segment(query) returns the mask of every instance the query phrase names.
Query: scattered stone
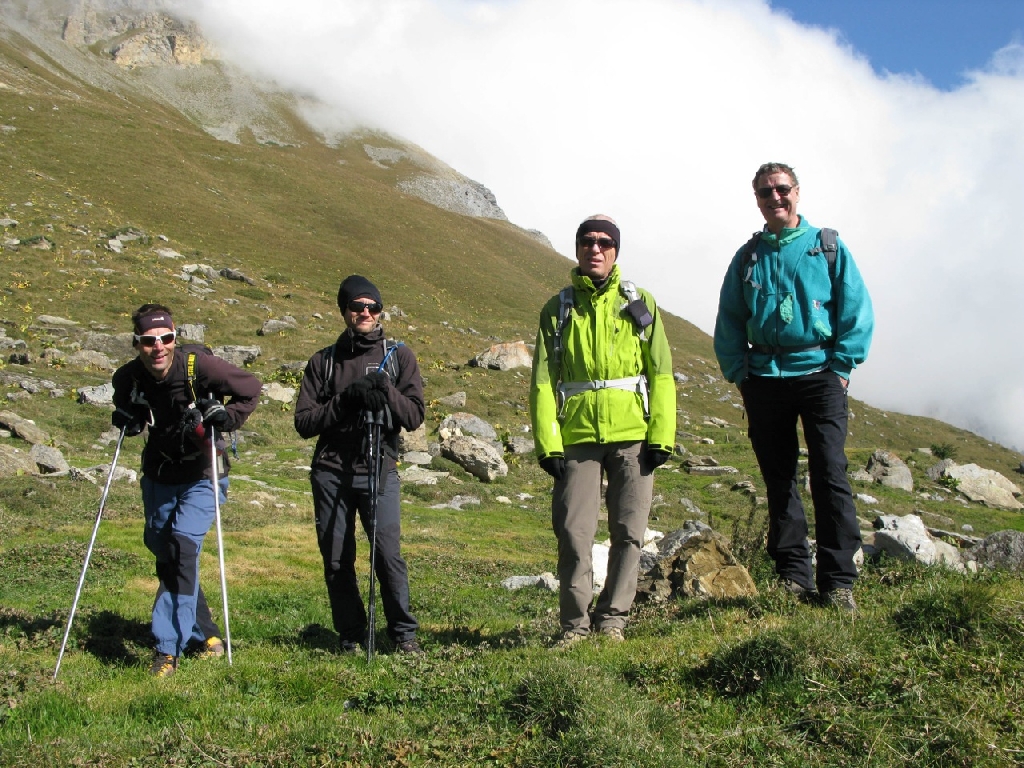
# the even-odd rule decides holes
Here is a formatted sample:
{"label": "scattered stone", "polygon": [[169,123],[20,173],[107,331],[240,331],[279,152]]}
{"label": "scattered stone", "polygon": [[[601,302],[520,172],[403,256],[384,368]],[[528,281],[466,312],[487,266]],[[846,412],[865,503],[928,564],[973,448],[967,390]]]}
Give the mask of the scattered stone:
{"label": "scattered stone", "polygon": [[205,335],[206,325],[198,323],[184,323],[176,325],[176,329],[183,342],[202,344],[205,340]]}
{"label": "scattered stone", "polygon": [[271,334],[294,330],[298,327],[297,321],[293,318],[286,316],[279,319],[270,319],[266,320],[261,328],[257,331],[257,335],[264,336]]}
{"label": "scattered stone", "polygon": [[36,323],[44,326],[67,327],[72,327],[80,324],[76,321],[56,316],[46,315],[41,315],[36,318]]}
{"label": "scattered stone", "polygon": [[411,464],[408,466],[399,467],[398,471],[400,479],[404,484],[421,485],[436,485],[439,480],[449,477],[449,473],[440,471],[429,470],[417,464]]}
{"label": "scattered stone", "polygon": [[33,422],[18,415],[11,411],[0,411],[0,425],[11,430],[14,435],[33,445],[43,445],[50,442],[50,436]]}
{"label": "scattered stone", "polygon": [[441,452],[444,457],[452,460],[471,474],[486,482],[491,482],[498,477],[502,477],[508,475],[508,467],[493,444],[478,438],[467,435],[452,435],[441,440]]}
{"label": "scattered stone", "polygon": [[486,351],[477,355],[469,364],[474,366],[504,371],[516,368],[532,366],[532,353],[526,344],[522,341],[494,344]]}
{"label": "scattered stone", "polygon": [[497,434],[494,428],[487,422],[472,414],[464,412],[456,412],[444,418],[439,426],[439,433],[440,437],[462,435],[479,437],[489,440],[496,440]]}
{"label": "scattered stone", "polygon": [[107,406],[112,405],[113,387],[110,382],[97,386],[78,388],[78,403],[101,406]]}
{"label": "scattered stone", "polygon": [[463,506],[468,505],[478,505],[481,503],[479,498],[474,496],[468,496],[456,495],[452,500],[446,503],[431,506],[432,509],[451,509],[461,511]]}
{"label": "scattered stone", "polygon": [[460,391],[438,399],[439,403],[445,406],[455,408],[465,408],[467,401],[467,395],[465,391]]}
{"label": "scattered stone", "polygon": [[263,393],[267,398],[276,402],[291,403],[296,393],[295,388],[285,387],[276,381],[263,385],[262,389]]}
{"label": "scattered stone", "polygon": [[894,516],[878,516],[874,523],[875,531],[874,546],[877,550],[897,558],[915,560],[926,565],[939,564],[962,571],[964,567],[957,548],[943,541],[933,538],[927,530],[921,518],[916,515]]}
{"label": "scattered stone", "polygon": [[506,450],[513,455],[528,455],[533,453],[535,449],[533,438],[518,435],[516,436],[511,436],[505,443]]}
{"label": "scattered stone", "polygon": [[401,454],[403,463],[418,465],[429,465],[433,458],[427,451],[410,451]]}
{"label": "scattered stone", "polygon": [[878,448],[869,459],[866,470],[874,479],[878,483],[885,486],[899,489],[909,492],[913,491],[913,482],[910,470],[904,461],[894,454]]}
{"label": "scattered stone", "polygon": [[65,473],[70,470],[70,466],[60,451],[56,448],[40,444],[32,445],[29,455],[38,467],[38,471],[44,474],[59,473]]}
{"label": "scattered stone", "polygon": [[89,369],[90,368],[108,371],[112,370],[117,366],[111,359],[101,352],[89,350],[79,350],[68,356],[66,360],[68,364],[76,367]]}
{"label": "scattered stone", "polygon": [[0,442],[0,477],[12,477],[20,475],[33,475],[38,473],[37,465],[28,452]]}
{"label": "scattered stone", "polygon": [[879,504],[879,500],[874,497],[867,494],[861,493],[855,494],[855,499],[865,504],[871,505],[875,505]]}
{"label": "scattered stone", "polygon": [[992,569],[1005,570],[1015,572],[1024,572],[1024,532],[1005,530],[994,533],[987,537],[980,543],[965,553],[965,558],[976,562],[981,566]]}
{"label": "scattered stone", "polygon": [[638,580],[637,602],[663,602],[680,596],[724,599],[757,595],[757,588],[749,574],[732,553],[725,538],[706,525],[697,521],[688,521],[683,528],[668,535],[658,544],[659,558]]}
{"label": "scattered stone", "polygon": [[[413,453],[428,453],[429,447],[425,424],[421,424],[417,429],[410,432],[402,430],[399,435],[398,449],[400,454]],[[423,463],[429,463],[429,459],[428,461]]]}
{"label": "scattered stone", "polygon": [[224,268],[220,270],[219,274],[226,279],[243,282],[249,285],[255,285],[255,280],[246,276],[240,271],[229,268]]}
{"label": "scattered stone", "polygon": [[253,363],[261,353],[261,348],[257,346],[228,345],[228,346],[213,347],[214,354],[228,362],[238,367],[244,368]]}
{"label": "scattered stone", "polygon": [[943,469],[943,476],[957,480],[957,490],[972,501],[981,502],[989,506],[1013,510],[1018,510],[1024,507],[1016,498],[1021,495],[1021,489],[998,472],[982,468],[975,464],[959,466],[954,464]]}

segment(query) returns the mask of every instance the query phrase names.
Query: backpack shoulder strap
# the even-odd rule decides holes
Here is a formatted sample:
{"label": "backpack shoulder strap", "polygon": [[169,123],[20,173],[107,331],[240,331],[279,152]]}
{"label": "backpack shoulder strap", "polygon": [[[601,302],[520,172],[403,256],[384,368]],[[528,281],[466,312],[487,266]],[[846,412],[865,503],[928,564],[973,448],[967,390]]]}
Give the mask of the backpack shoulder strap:
{"label": "backpack shoulder strap", "polygon": [[559,305],[557,321],[554,338],[554,360],[556,368],[560,369],[561,360],[563,349],[563,340],[564,330],[568,323],[574,304],[574,292],[572,286],[567,286],[559,292]]}
{"label": "backpack shoulder strap", "polygon": [[761,239],[762,231],[760,230],[754,233],[741,249],[741,261],[740,265],[743,282],[749,282],[757,259],[756,249]]}
{"label": "backpack shoulder strap", "polygon": [[398,382],[401,369],[399,360],[396,351],[399,347],[404,346],[404,342],[386,339],[384,342],[384,356],[378,367],[378,371],[386,372],[394,385]]}
{"label": "backpack shoulder strap", "polygon": [[198,399],[195,386],[198,368],[197,366],[198,354],[193,350],[187,352],[186,365],[186,386],[192,403],[195,403]]}
{"label": "backpack shoulder strap", "polygon": [[838,234],[836,230],[829,228],[823,228],[819,230],[819,246],[810,251],[811,255],[820,253],[824,255],[826,259],[831,279],[835,280],[835,266],[837,258],[838,248]]}
{"label": "backpack shoulder strap", "polygon": [[322,374],[320,394],[320,399],[325,400],[333,394],[332,387],[333,374],[335,351],[335,344],[332,343],[320,351],[322,358]]}

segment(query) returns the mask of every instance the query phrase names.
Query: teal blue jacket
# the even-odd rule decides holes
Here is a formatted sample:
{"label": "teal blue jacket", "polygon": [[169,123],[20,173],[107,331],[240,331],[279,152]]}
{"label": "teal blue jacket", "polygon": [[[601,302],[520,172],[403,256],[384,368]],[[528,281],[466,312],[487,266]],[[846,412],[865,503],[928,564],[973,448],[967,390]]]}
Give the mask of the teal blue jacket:
{"label": "teal blue jacket", "polygon": [[[819,246],[819,228],[811,227],[802,216],[798,228],[783,229],[778,237],[765,230],[756,249],[757,259],[743,265],[743,247],[734,255],[722,285],[714,335],[714,347],[721,370],[728,381],[738,383],[749,375],[776,377],[800,376],[828,368],[847,380],[852,369],[866,360],[872,336],[874,322],[871,300],[852,256],[841,240],[831,274],[825,255],[810,253]],[[821,345],[816,349],[762,353],[751,350],[750,344],[789,348]]]}

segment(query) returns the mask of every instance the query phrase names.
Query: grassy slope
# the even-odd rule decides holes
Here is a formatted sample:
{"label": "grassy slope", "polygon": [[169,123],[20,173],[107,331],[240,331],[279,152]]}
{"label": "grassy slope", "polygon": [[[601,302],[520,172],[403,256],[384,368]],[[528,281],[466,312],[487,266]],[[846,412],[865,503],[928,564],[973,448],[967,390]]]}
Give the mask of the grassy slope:
{"label": "grassy slope", "polygon": [[[625,647],[596,646],[555,657],[542,647],[556,627],[557,599],[546,593],[509,593],[494,586],[507,575],[553,569],[555,553],[546,511],[549,483],[529,458],[513,463],[509,477],[486,487],[455,468],[446,484],[405,489],[404,544],[428,658],[414,664],[386,657],[377,665],[333,657],[303,470],[311,447],[294,436],[288,410],[266,404],[251,419],[225,514],[236,665],[191,663],[166,686],[143,675],[153,566],[140,541],[141,502],[131,485],[114,486],[60,684],[48,684],[99,492],[89,484],[16,478],[0,489],[0,764],[324,764],[330,759],[358,764],[636,765],[1009,764],[1024,746],[1020,723],[1004,714],[1021,706],[1021,582],[1011,578],[972,579],[890,563],[867,568],[863,581],[864,619],[853,624],[772,593],[739,605],[682,603],[640,612]],[[341,276],[366,272],[407,315],[389,327],[419,354],[431,400],[460,389],[470,392],[468,409],[510,431],[526,423],[527,375],[466,369],[464,362],[496,339],[532,338],[538,305],[564,283],[569,263],[508,224],[456,216],[394,191],[394,182],[411,167],[377,167],[361,147],[401,145],[387,137],[367,133],[329,149],[292,118],[291,146],[221,143],[129,83],[118,95],[91,86],[15,35],[0,38],[0,123],[18,129],[0,133],[0,211],[19,221],[16,237],[48,236],[57,249],[5,251],[0,317],[11,336],[27,339],[33,352],[74,341],[33,326],[37,314],[58,314],[108,331],[125,329],[125,313],[145,300],[167,301],[182,320],[207,323],[211,343],[259,344],[264,350],[253,370],[269,382],[284,362],[303,359],[337,333],[334,293]],[[759,484],[732,389],[718,381],[709,339],[687,322],[667,318],[677,369],[691,378],[679,388],[682,429],[716,444],[682,443],[692,451],[712,454]],[[688,497],[744,551],[762,589],[770,580],[758,544],[764,514],[725,484],[671,470],[659,473],[653,527],[669,531],[691,515],[679,500]],[[1020,462],[1012,452],[939,422],[889,413],[856,402],[849,453],[855,466],[878,446],[912,457],[914,448],[947,442],[966,460],[1008,473]],[[77,467],[110,459],[95,439],[107,426],[107,412],[40,394],[10,406],[48,431]],[[105,234],[130,225],[161,235],[190,261],[238,268],[258,281],[254,287],[218,280],[204,299],[176,277],[182,263],[156,258],[152,245],[133,243],[119,256],[100,248]],[[887,514],[923,511],[986,532],[1023,525],[1021,515],[861,486]],[[108,380],[110,373],[39,364],[6,368],[72,386]],[[269,338],[254,335],[266,316],[296,316],[302,330]],[[463,512],[429,508],[458,492],[481,498]],[[212,545],[203,560],[211,601],[220,604]],[[919,486],[940,494],[923,476],[924,462],[913,468]],[[707,414],[733,422],[727,429],[703,425]],[[435,400],[428,415],[432,428],[446,412]],[[131,467],[138,446],[128,445],[124,461]],[[531,494],[511,506],[495,499]]]}

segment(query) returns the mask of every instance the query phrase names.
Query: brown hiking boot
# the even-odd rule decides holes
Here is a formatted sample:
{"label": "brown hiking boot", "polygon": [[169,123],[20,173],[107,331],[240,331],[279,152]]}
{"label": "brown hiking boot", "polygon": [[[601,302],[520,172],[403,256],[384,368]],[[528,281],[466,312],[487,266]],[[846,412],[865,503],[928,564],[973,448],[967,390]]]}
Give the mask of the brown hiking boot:
{"label": "brown hiking boot", "polygon": [[225,647],[223,641],[218,637],[214,636],[206,639],[202,650],[199,654],[199,658],[215,658],[225,656]]}
{"label": "brown hiking boot", "polygon": [[153,659],[149,672],[153,676],[163,678],[171,676],[175,673],[178,665],[178,657],[173,656],[156,652]]}

